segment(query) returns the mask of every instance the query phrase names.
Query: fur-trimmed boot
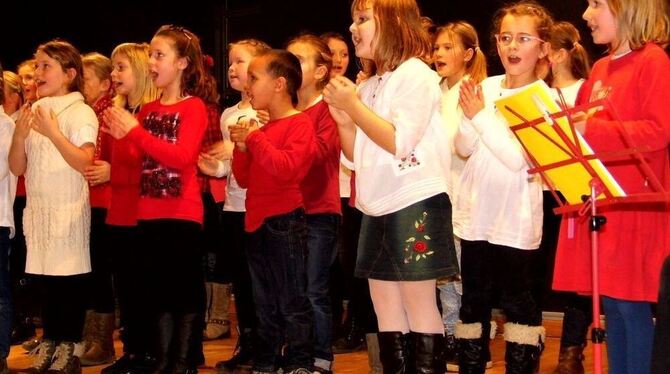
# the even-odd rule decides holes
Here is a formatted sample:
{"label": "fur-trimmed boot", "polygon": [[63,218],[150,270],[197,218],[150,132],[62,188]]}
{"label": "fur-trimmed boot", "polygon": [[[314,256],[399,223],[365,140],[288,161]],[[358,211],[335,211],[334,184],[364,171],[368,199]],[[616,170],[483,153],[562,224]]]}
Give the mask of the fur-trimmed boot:
{"label": "fur-trimmed boot", "polygon": [[485,353],[488,342],[488,337],[483,335],[482,330],[482,324],[478,322],[476,323],[467,323],[457,322],[455,330],[455,335],[458,345],[458,357],[459,361],[458,366],[459,373],[464,374],[483,374],[485,371],[486,360]]}
{"label": "fur-trimmed boot", "polygon": [[384,374],[404,374],[408,365],[408,334],[404,334],[401,332],[396,331],[392,332],[381,332],[377,333],[378,339],[380,360],[382,364]]}
{"label": "fur-trimmed boot", "polygon": [[541,326],[533,326],[518,324],[509,322],[504,324],[504,338],[506,342],[506,350],[505,354],[506,368],[506,373],[511,374],[533,374],[539,371],[540,356],[544,347],[545,335],[545,329]]}
{"label": "fur-trimmed boot", "polygon": [[406,373],[421,374],[444,374],[446,365],[444,356],[445,342],[444,334],[409,332],[410,340],[409,345],[410,351],[409,358],[409,366]]}

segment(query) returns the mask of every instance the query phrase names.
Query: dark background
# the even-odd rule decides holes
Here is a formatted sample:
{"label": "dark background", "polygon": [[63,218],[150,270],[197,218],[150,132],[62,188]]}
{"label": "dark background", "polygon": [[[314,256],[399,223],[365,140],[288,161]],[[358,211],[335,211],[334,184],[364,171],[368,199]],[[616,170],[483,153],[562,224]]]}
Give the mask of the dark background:
{"label": "dark background", "polygon": [[[109,55],[115,46],[124,42],[149,42],[157,27],[169,23],[184,26],[201,37],[203,50],[215,58],[215,71],[224,102],[236,100],[236,93],[228,89],[225,72],[227,62],[226,47],[228,42],[250,37],[261,39],[280,49],[289,38],[305,30],[318,34],[328,31],[336,31],[350,39],[348,28],[351,23],[350,0],[285,0],[281,1],[261,0],[230,0],[212,1],[192,0],[160,1],[152,0],[132,3],[126,1],[104,2],[91,1],[87,6],[74,9],[69,2],[3,2],[1,28],[4,35],[0,48],[0,61],[5,69],[15,71],[18,63],[31,57],[39,44],[58,37],[70,41],[83,53],[95,51]],[[502,73],[498,59],[491,50],[490,27],[494,11],[509,1],[497,0],[418,0],[423,14],[432,18],[438,25],[454,20],[463,19],[473,24],[479,33],[483,49],[489,58],[490,75]],[[593,48],[589,33],[581,16],[586,7],[586,0],[543,0],[539,2],[547,7],[557,19],[571,21],[581,30],[584,43],[594,57],[598,57],[603,48]],[[352,49],[349,75],[355,75],[356,66]]]}

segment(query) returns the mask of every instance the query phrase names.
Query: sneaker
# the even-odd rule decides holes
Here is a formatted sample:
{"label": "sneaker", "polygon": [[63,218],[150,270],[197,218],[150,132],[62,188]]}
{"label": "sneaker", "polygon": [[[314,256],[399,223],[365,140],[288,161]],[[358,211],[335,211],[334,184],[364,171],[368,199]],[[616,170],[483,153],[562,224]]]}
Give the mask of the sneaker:
{"label": "sneaker", "polygon": [[32,366],[26,369],[19,371],[19,374],[41,374],[46,373],[50,366],[51,366],[56,349],[55,342],[50,340],[43,340],[38,346],[29,353],[33,360]]}
{"label": "sneaker", "polygon": [[313,374],[311,370],[304,368],[299,368],[286,372],[286,374]]}
{"label": "sneaker", "polygon": [[52,363],[47,372],[47,374],[81,374],[81,367],[79,359],[74,353],[75,349],[75,344],[71,342],[61,342],[55,350]]}

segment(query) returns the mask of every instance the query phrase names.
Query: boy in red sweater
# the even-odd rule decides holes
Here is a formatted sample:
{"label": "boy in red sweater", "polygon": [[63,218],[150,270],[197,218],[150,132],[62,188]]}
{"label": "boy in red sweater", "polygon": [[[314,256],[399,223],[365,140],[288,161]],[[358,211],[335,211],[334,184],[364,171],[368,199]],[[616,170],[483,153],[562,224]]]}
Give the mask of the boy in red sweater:
{"label": "boy in red sweater", "polygon": [[[253,59],[249,66],[247,89],[253,109],[269,111],[270,121],[260,129],[254,121],[230,127],[231,139],[235,144],[232,168],[239,185],[247,189],[245,230],[251,233],[248,249],[248,257],[258,324],[253,370],[260,372],[275,372],[280,361],[285,373],[309,373],[313,362],[313,349],[312,336],[313,314],[307,294],[306,263],[307,254],[306,239],[306,224],[300,185],[311,165],[315,139],[314,128],[310,117],[294,109],[298,102],[297,93],[302,81],[301,67],[297,58],[287,51],[271,50]],[[287,345],[283,357],[279,358],[283,345]]]}

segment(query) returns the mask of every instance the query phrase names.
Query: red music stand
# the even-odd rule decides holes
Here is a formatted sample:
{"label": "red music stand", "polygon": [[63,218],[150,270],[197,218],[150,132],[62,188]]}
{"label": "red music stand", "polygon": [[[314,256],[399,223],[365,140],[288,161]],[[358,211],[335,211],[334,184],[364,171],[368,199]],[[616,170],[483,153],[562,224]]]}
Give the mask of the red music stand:
{"label": "red music stand", "polygon": [[[538,107],[543,116],[532,119],[525,118],[508,106],[503,107],[520,120],[521,124],[510,126],[510,128],[528,156],[534,167],[528,173],[538,173],[560,206],[553,211],[557,214],[578,211],[580,215],[590,214],[592,272],[593,327],[591,337],[593,344],[594,364],[594,373],[598,374],[602,373],[602,344],[605,339],[605,332],[600,323],[600,303],[598,263],[598,233],[606,221],[605,217],[598,215],[597,206],[604,206],[643,203],[666,202],[670,201],[670,193],[666,191],[647,163],[641,153],[647,151],[649,147],[637,147],[622,125],[618,115],[607,99],[598,100],[585,105],[569,108],[560,90],[558,90],[561,111],[552,114]],[[573,114],[580,112],[586,113],[600,107],[606,107],[616,121],[627,148],[616,152],[601,152],[591,155],[584,155],[579,135],[577,136],[573,120]],[[604,183],[589,161],[598,159],[603,160],[618,158],[624,155],[629,155],[638,162],[642,171],[654,192],[629,195],[622,197],[613,195],[609,189],[604,187]],[[589,173],[591,179],[589,186],[590,194],[582,196],[583,203],[570,205],[563,201],[557,193],[557,188],[546,172],[550,170],[573,164],[578,163]],[[552,143],[568,156],[564,161],[541,165],[529,150],[517,131],[531,128]],[[564,144],[555,141],[546,131],[537,125],[548,123]],[[569,124],[570,135],[555,122],[562,117],[566,118]]]}

